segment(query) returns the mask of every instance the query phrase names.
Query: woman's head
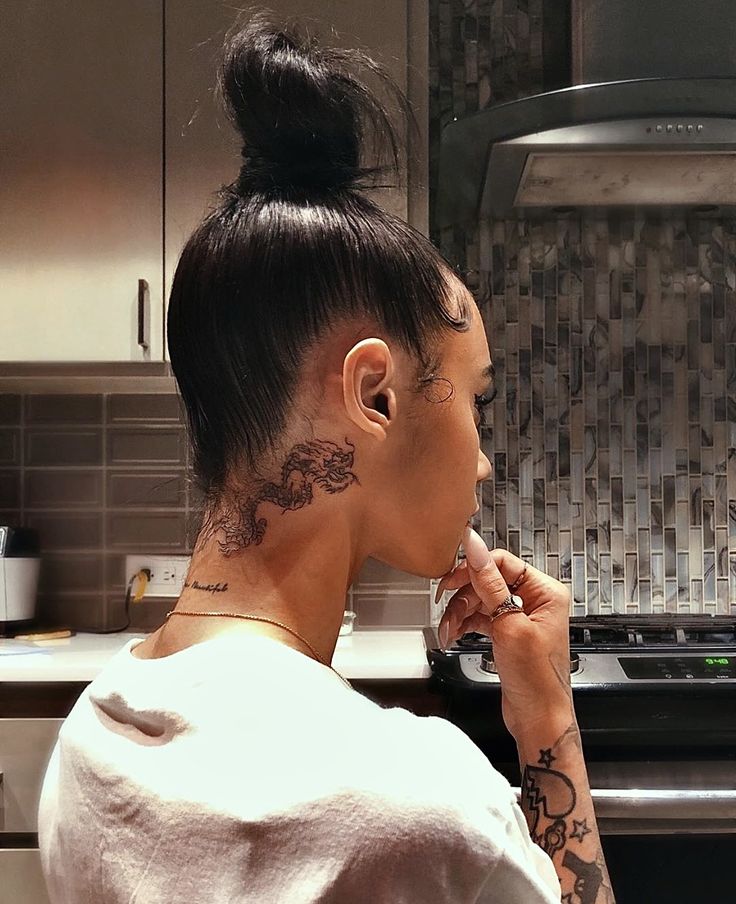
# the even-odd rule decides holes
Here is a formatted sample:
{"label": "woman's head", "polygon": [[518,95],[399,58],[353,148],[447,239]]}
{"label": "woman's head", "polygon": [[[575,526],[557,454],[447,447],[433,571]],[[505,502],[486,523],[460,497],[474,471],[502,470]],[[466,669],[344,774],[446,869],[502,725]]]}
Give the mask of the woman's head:
{"label": "woman's head", "polygon": [[[168,315],[169,354],[188,417],[195,478],[207,500],[209,530],[216,530],[225,555],[264,541],[269,518],[329,499],[333,505],[352,505],[351,493],[358,493],[365,508],[368,552],[407,570],[427,571],[427,556],[404,556],[395,545],[398,533],[417,529],[409,520],[425,507],[428,519],[471,515],[475,479],[484,476],[473,419],[473,403],[489,353],[474,301],[436,249],[417,231],[379,208],[364,192],[383,168],[363,164],[362,132],[384,133],[396,164],[397,143],[385,108],[347,68],[358,65],[390,80],[363,54],[325,49],[283,33],[259,14],[227,40],[220,82],[233,120],[242,135],[244,164],[236,181],[223,190],[219,204],[189,239],[175,273]],[[443,499],[444,485],[474,472],[460,499]],[[458,384],[470,392],[462,429],[458,434]],[[453,473],[439,473],[443,462]]]}

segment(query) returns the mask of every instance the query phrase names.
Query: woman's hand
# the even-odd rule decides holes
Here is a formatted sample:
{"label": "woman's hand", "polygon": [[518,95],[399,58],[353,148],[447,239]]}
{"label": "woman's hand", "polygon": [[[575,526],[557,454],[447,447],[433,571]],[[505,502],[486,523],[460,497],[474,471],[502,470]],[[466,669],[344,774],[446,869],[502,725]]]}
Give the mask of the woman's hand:
{"label": "woman's hand", "polygon": [[[537,726],[558,720],[566,727],[574,717],[569,674],[569,614],[570,594],[562,584],[503,549],[488,550],[480,536],[468,526],[463,541],[467,559],[442,578],[437,591],[438,597],[444,590],[457,589],[447,606],[439,627],[440,641],[444,646],[464,633],[474,631],[490,636],[493,644],[493,658],[501,681],[504,722],[515,739]],[[499,605],[508,598],[514,585],[514,593],[523,600],[523,611],[502,614],[491,622],[491,617]]]}

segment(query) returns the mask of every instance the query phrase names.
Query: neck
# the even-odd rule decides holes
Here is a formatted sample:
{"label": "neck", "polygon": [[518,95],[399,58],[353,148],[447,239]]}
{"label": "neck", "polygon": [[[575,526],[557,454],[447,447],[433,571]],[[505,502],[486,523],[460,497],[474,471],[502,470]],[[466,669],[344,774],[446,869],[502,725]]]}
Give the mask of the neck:
{"label": "neck", "polygon": [[[347,591],[361,565],[352,549],[350,524],[337,513],[311,511],[266,513],[268,524],[261,542],[223,553],[224,533],[216,518],[210,522],[215,529],[204,528],[196,545],[183,591],[174,610],[244,614],[275,619],[302,635],[327,664],[331,661],[342,621]],[[210,634],[235,631],[264,634],[313,655],[299,639],[280,628],[266,623],[233,618],[174,618],[166,626],[179,622],[175,630]]]}

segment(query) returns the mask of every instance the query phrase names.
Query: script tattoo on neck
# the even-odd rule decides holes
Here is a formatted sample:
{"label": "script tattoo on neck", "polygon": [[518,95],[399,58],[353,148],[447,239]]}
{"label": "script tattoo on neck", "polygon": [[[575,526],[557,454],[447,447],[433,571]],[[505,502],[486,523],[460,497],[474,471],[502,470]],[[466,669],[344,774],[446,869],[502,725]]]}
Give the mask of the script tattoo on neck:
{"label": "script tattoo on neck", "polygon": [[577,725],[573,722],[551,747],[540,749],[537,763],[524,765],[521,781],[521,806],[527,818],[531,838],[553,859],[562,851],[560,865],[570,874],[561,880],[563,904],[615,904],[600,845],[587,822],[594,819],[592,812],[579,804],[574,782],[559,767],[559,761],[564,759],[564,748],[571,744],[579,749],[580,743]]}
{"label": "script tattoo on neck", "polygon": [[346,448],[328,440],[319,440],[300,443],[293,446],[282,466],[280,483],[263,481],[250,496],[223,504],[212,514],[206,518],[197,541],[198,547],[217,534],[220,553],[228,557],[247,547],[257,545],[263,541],[269,522],[258,510],[264,503],[270,503],[281,509],[281,514],[302,508],[313,502],[316,487],[329,494],[340,493],[359,481],[353,470],[355,445],[345,438]]}
{"label": "script tattoo on neck", "polygon": [[213,595],[217,593],[222,593],[228,590],[228,582],[221,582],[202,584],[197,580],[190,581],[184,581],[184,588],[196,590],[209,593]]}

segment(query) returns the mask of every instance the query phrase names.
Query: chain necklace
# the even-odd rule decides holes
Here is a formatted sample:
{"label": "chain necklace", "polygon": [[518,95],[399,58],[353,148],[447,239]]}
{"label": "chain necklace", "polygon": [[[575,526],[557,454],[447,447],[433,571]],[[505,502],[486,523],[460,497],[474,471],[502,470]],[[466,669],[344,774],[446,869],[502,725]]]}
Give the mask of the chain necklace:
{"label": "chain necklace", "polygon": [[321,657],[310,643],[303,636],[293,629],[280,622],[273,619],[240,613],[220,612],[202,612],[179,610],[171,610],[166,615],[165,622],[173,615],[177,615],[194,617],[201,616],[229,617],[264,622],[277,626],[290,633],[301,641],[311,652],[314,658],[321,664],[332,670],[348,688],[353,689],[349,682],[326,661]]}

